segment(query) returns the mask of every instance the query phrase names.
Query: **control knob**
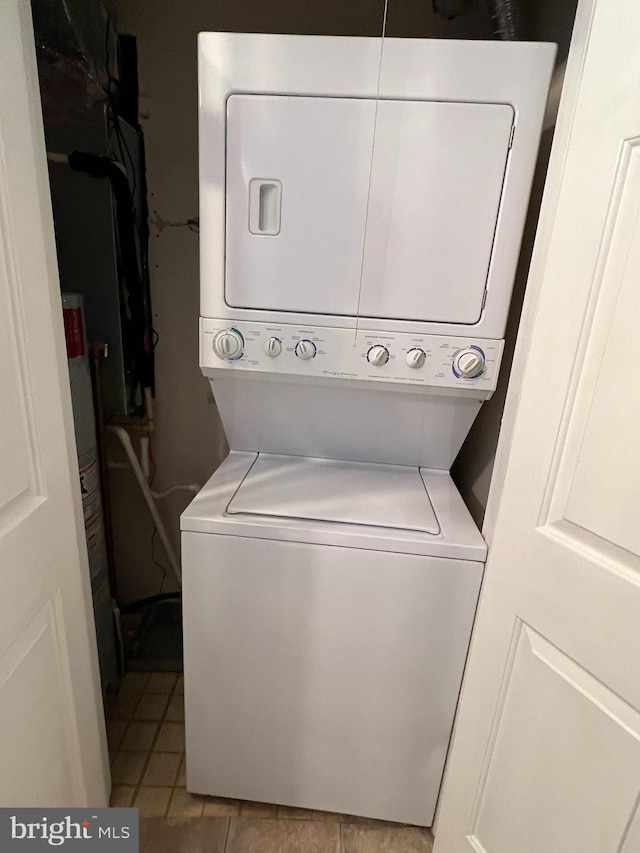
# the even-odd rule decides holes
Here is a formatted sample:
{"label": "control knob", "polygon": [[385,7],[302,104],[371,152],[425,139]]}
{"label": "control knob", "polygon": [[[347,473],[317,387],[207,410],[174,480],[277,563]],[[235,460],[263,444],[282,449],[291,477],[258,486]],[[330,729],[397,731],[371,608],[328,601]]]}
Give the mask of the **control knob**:
{"label": "control knob", "polygon": [[244,339],[241,333],[236,328],[231,328],[218,332],[213,339],[213,349],[215,353],[219,358],[227,360],[237,360],[243,355]]}
{"label": "control knob", "polygon": [[311,341],[307,339],[301,339],[295,346],[295,355],[302,360],[308,360],[315,357],[317,350],[316,345]]}
{"label": "control knob", "polygon": [[369,363],[375,366],[381,366],[386,364],[389,360],[389,351],[385,346],[379,345],[375,345],[370,347],[367,353],[367,359]]}
{"label": "control knob", "polygon": [[406,364],[413,369],[421,368],[424,364],[426,357],[426,353],[420,348],[416,347],[408,350],[406,356]]}
{"label": "control knob", "polygon": [[473,347],[468,347],[455,353],[453,360],[453,371],[456,376],[469,379],[476,378],[483,373],[485,366],[485,358],[484,354],[479,348]]}
{"label": "control knob", "polygon": [[282,343],[280,339],[276,337],[270,337],[266,342],[264,346],[264,350],[267,356],[274,358],[280,355],[282,348]]}

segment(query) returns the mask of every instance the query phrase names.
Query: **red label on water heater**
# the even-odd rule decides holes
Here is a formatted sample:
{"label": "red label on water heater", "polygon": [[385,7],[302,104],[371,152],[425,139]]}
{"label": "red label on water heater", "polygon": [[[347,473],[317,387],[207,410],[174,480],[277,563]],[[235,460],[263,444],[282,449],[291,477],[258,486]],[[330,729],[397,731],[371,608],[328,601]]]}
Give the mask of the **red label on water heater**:
{"label": "red label on water heater", "polygon": [[85,351],[84,344],[84,337],[82,321],[82,313],[80,308],[63,308],[65,334],[68,360],[84,355]]}

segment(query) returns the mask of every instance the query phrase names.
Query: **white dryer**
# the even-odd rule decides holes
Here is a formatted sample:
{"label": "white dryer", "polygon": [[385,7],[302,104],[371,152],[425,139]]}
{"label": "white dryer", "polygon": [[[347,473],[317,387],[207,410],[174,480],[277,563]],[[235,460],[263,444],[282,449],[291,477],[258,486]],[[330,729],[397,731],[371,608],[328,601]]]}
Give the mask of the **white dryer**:
{"label": "white dryer", "polygon": [[386,39],[338,38],[205,33],[199,39],[201,308],[199,365],[211,384],[232,452],[182,516],[187,782],[189,791],[429,825],[433,819],[487,550],[449,476],[449,469],[483,402],[495,391],[503,346],[503,334],[555,51],[549,44]]}

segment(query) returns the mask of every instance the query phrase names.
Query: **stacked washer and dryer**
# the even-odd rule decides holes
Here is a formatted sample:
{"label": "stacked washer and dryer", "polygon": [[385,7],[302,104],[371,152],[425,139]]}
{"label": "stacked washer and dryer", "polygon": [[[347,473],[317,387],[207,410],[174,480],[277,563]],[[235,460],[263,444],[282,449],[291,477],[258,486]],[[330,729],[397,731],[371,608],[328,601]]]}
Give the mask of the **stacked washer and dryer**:
{"label": "stacked washer and dryer", "polygon": [[204,33],[199,41],[201,307],[199,364],[211,383],[231,451],[182,516],[187,785],[191,792],[431,825],[442,777],[487,550],[448,472],[480,408],[496,388],[507,315],[555,51],[550,44]]}

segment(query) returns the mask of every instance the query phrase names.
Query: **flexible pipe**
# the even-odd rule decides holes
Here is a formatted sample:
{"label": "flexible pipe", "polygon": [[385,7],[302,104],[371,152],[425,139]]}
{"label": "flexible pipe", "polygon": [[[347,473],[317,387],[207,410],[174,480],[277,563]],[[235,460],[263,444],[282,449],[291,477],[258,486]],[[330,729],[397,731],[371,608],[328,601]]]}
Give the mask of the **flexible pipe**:
{"label": "flexible pipe", "polygon": [[[184,491],[194,493],[201,491],[202,486],[195,483],[193,484],[183,484],[174,485],[162,491],[157,491],[149,488],[150,493],[154,499],[162,499],[177,492]],[[110,462],[106,466],[111,470],[130,470],[130,466],[128,463]],[[144,475],[144,467],[142,466],[143,473]]]}
{"label": "flexible pipe", "polygon": [[[50,162],[69,165],[69,155],[57,152],[49,151],[46,152],[47,160]],[[126,167],[120,162],[115,160],[111,160],[114,166],[120,169],[126,177]]]}
{"label": "flexible pipe", "polygon": [[129,433],[122,427],[110,425],[106,428],[118,437],[122,445],[154,522],[163,545],[171,567],[177,580],[181,584],[181,569],[170,542],[163,522],[155,504],[153,495],[149,487],[132,444]]}
{"label": "flexible pipe", "polygon": [[199,484],[189,484],[185,485],[174,485],[162,491],[157,491],[151,490],[151,493],[155,499],[162,499],[176,492],[185,491],[196,493],[200,491],[201,487]]}
{"label": "flexible pipe", "polygon": [[493,21],[495,34],[502,40],[514,40],[520,38],[520,10],[518,0],[483,0],[483,4]]}

